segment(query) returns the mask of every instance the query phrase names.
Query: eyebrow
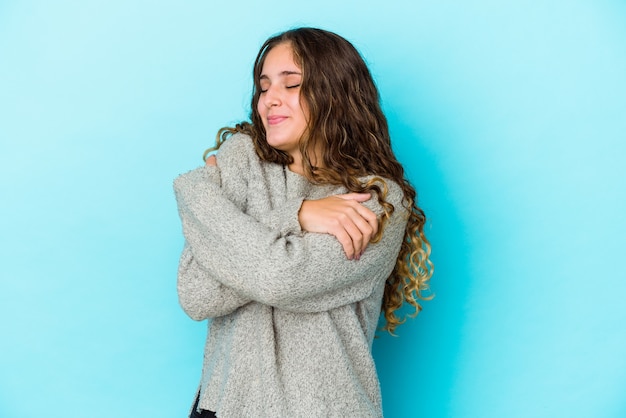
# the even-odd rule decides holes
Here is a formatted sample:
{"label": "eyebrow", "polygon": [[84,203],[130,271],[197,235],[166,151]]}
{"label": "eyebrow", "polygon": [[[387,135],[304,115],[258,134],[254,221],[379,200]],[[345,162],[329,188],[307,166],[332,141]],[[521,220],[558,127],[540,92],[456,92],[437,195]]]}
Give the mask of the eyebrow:
{"label": "eyebrow", "polygon": [[[297,71],[289,71],[285,70],[287,71],[283,71],[278,75],[282,76],[295,75],[302,75],[302,73]],[[269,79],[269,77],[267,75],[263,74],[259,76],[260,81],[262,79]]]}

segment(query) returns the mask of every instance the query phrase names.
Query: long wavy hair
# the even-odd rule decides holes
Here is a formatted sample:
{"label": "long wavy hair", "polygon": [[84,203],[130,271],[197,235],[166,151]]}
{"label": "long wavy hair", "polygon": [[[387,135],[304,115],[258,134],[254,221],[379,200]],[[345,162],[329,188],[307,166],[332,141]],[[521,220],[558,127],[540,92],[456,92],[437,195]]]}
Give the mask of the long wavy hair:
{"label": "long wavy hair", "polygon": [[[393,334],[397,326],[405,321],[405,317],[396,313],[406,301],[415,308],[411,316],[417,315],[421,309],[418,299],[430,299],[428,282],[433,273],[433,264],[429,258],[431,247],[424,233],[426,218],[424,212],[417,205],[416,192],[404,175],[404,170],[392,151],[387,121],[380,106],[379,94],[368,68],[362,57],[351,43],[334,33],[316,28],[297,28],[269,38],[262,46],[256,58],[253,73],[254,86],[251,107],[251,122],[242,122],[233,127],[222,128],[218,133],[216,146],[206,152],[216,149],[233,133],[242,132],[252,137],[258,156],[265,161],[286,165],[294,162],[289,154],[272,147],[267,143],[265,129],[257,109],[261,93],[260,77],[267,54],[275,46],[286,43],[291,46],[295,61],[303,73],[299,98],[307,104],[309,113],[308,128],[299,143],[305,176],[313,183],[343,185],[348,191],[375,193],[385,212],[378,235],[371,241],[376,242],[382,235],[385,220],[394,210],[394,206],[385,201],[386,190],[378,178],[364,184],[358,179],[371,174],[392,180],[402,187],[405,206],[409,214],[405,234],[394,270],[386,281],[382,309],[386,322],[383,328]],[[311,150],[321,150],[322,165],[313,166],[311,162]]]}

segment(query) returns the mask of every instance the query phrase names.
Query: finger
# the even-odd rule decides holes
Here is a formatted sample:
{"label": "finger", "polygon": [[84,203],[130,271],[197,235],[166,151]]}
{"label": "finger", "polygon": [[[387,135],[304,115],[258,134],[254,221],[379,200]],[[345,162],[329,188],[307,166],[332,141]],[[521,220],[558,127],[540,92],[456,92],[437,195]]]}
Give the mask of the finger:
{"label": "finger", "polygon": [[360,204],[355,207],[360,216],[368,223],[372,230],[372,235],[376,234],[378,230],[378,217],[373,211],[368,208]]}
{"label": "finger", "polygon": [[364,252],[368,245],[373,235],[374,231],[372,227],[365,219],[359,215],[353,219],[355,227],[359,229],[358,230],[360,235],[360,241],[355,241],[355,249],[357,256]]}
{"label": "finger", "polygon": [[368,200],[371,198],[371,194],[367,193],[346,193],[348,194],[343,194],[337,195],[335,196],[344,200],[353,200],[359,202],[363,202]]}
{"label": "finger", "polygon": [[[338,213],[334,221],[335,224],[332,228],[331,234],[337,237],[342,236],[342,239],[346,240],[342,245],[348,250],[346,252],[349,259],[355,258],[360,252],[363,238],[359,228],[355,225],[354,220],[361,217],[356,211],[351,208],[346,208],[340,213]],[[347,235],[349,242],[343,236]]]}
{"label": "finger", "polygon": [[216,155],[212,155],[208,157],[207,158],[205,161],[206,166],[216,166],[217,164],[217,160],[215,156]]}
{"label": "finger", "polygon": [[338,220],[343,227],[348,233],[352,239],[356,255],[360,254],[369,240],[368,235],[371,235],[371,227],[363,216],[359,212],[360,203],[353,202],[349,207],[344,208],[344,210],[338,218]]}
{"label": "finger", "polygon": [[354,257],[358,259],[369,243],[378,226],[378,221],[376,215],[369,209],[357,202],[353,201],[346,201],[347,206],[343,207],[341,212],[336,219],[337,224],[335,228],[343,228],[349,235],[352,240],[355,253]]}
{"label": "finger", "polygon": [[[353,200],[345,202],[351,207],[349,209],[357,212],[354,214],[350,214],[354,222],[357,218],[357,217],[361,218],[368,223],[372,231],[372,235],[376,234],[378,230],[378,217],[373,211],[359,203]],[[364,228],[359,228],[364,232],[365,232]]]}
{"label": "finger", "polygon": [[359,228],[355,223],[351,222],[345,222],[344,225],[345,231],[349,234],[352,243],[353,253],[352,258],[358,258],[363,248],[363,242],[364,238],[363,234]]}
{"label": "finger", "polygon": [[336,238],[342,246],[347,259],[352,260],[354,257],[355,253],[352,239],[345,229],[341,229],[332,233]]}

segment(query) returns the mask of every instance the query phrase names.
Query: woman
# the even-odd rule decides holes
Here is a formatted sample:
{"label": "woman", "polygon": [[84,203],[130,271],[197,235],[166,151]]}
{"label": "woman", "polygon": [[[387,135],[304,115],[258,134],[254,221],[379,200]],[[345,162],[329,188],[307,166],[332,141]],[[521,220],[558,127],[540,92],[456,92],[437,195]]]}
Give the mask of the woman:
{"label": "woman", "polygon": [[415,195],[391,149],[386,120],[380,108],[377,89],[361,56],[348,41],[328,31],[301,27],[270,38],[262,47],[255,62],[251,122],[224,129],[218,135],[219,155],[206,158],[207,165],[176,178],[175,190],[186,242],[179,265],[178,290],[182,307],[195,321],[211,318],[201,382],[190,416],[249,417],[321,417],[325,416],[382,417],[379,382],[370,350],[380,312],[384,312],[387,330],[392,332],[401,321],[394,312],[406,301],[416,308],[431,275],[430,247],[423,233],[424,213],[416,206]]}

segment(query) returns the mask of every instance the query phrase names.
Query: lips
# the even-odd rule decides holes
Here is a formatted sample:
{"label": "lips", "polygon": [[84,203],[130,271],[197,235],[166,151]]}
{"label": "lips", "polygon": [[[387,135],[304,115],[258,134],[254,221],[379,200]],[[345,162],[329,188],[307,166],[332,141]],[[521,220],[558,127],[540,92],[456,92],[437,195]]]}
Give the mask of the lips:
{"label": "lips", "polygon": [[267,119],[268,125],[273,126],[271,125],[276,125],[282,122],[287,119],[287,116],[277,115],[271,115],[273,116],[268,116]]}

